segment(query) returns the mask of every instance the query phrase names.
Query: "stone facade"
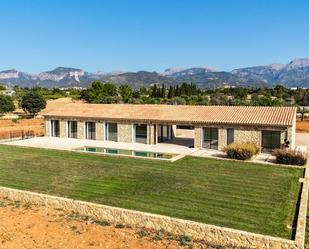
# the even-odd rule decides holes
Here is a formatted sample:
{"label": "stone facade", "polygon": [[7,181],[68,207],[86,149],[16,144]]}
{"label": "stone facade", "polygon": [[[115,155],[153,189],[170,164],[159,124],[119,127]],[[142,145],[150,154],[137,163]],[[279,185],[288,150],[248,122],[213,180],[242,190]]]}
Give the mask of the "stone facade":
{"label": "stone facade", "polygon": [[218,150],[222,150],[227,144],[227,132],[226,128],[222,128],[222,127],[218,129]]}
{"label": "stone facade", "polygon": [[253,128],[242,127],[241,130],[238,126],[237,128],[234,128],[234,142],[251,142],[256,143],[260,148],[260,142],[261,132],[260,130],[256,130]]}
{"label": "stone facade", "polygon": [[195,127],[194,129],[195,133],[194,131],[195,134],[194,139],[194,148],[201,148],[202,146],[202,128],[200,127]]}
{"label": "stone facade", "polygon": [[118,123],[118,142],[132,143],[132,137],[133,125],[131,124]]}
{"label": "stone facade", "polygon": [[79,120],[77,123],[77,138],[80,139],[84,139],[85,133],[85,124],[84,122]]}
{"label": "stone facade", "polygon": [[156,144],[155,129],[155,125],[151,124],[147,126],[147,143],[150,144]]}
{"label": "stone facade", "polygon": [[61,138],[65,138],[69,137],[67,135],[67,120],[60,120],[60,136]]}
{"label": "stone facade", "polygon": [[44,122],[44,126],[45,136],[49,137],[50,135],[51,137],[51,132],[50,128],[51,130],[50,120],[49,119],[45,119]]}
{"label": "stone facade", "polygon": [[96,122],[96,140],[100,140],[101,141],[105,140],[105,124],[102,122]]}
{"label": "stone facade", "polygon": [[[217,126],[213,125],[204,127],[213,127],[218,128],[218,150],[222,150],[227,144],[227,128],[234,128],[234,142],[252,142],[256,143],[260,148],[261,145],[262,130],[277,130],[281,131],[281,144],[283,144],[286,137],[290,142],[291,148],[294,148],[295,144],[295,135],[296,117],[295,121],[292,127],[272,127],[250,126]],[[118,141],[123,142],[130,143],[134,141],[134,137],[131,137],[134,135],[133,128],[134,123],[127,123],[123,122],[118,124]],[[199,125],[195,125],[194,134],[194,148],[202,148],[202,140],[203,126]],[[96,123],[96,139],[101,141],[105,140],[105,128],[103,120],[91,120]],[[157,124],[148,124],[147,129],[147,144],[156,144],[156,130],[155,128]],[[60,119],[60,137],[64,138],[67,137],[67,119]],[[84,139],[84,124],[85,120],[70,119],[78,121],[78,139]],[[49,137],[51,133],[50,128],[50,118],[45,120],[45,135]],[[176,125],[172,125],[172,130],[175,136]],[[193,129],[192,134],[193,136]]]}

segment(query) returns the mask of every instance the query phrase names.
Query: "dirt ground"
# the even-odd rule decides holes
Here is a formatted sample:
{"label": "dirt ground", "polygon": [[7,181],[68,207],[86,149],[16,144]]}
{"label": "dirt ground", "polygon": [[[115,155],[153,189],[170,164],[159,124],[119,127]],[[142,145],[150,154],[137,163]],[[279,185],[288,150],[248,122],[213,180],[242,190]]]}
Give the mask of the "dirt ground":
{"label": "dirt ground", "polygon": [[309,120],[308,120],[301,122],[302,121],[297,121],[296,126],[296,128],[297,132],[302,133],[309,133]]}
{"label": "dirt ground", "polygon": [[37,248],[68,249],[100,248],[119,249],[127,248],[142,249],[157,249],[194,248],[199,249],[213,248],[201,242],[186,242],[184,246],[180,244],[179,238],[162,232],[160,233],[153,231],[142,230],[125,227],[121,224],[106,224],[106,222],[92,220],[88,217],[82,217],[72,213],[66,213],[61,210],[57,210],[47,207],[39,206],[35,206],[28,204],[22,205],[17,202],[13,202],[1,199],[0,202],[0,249],[24,249]]}

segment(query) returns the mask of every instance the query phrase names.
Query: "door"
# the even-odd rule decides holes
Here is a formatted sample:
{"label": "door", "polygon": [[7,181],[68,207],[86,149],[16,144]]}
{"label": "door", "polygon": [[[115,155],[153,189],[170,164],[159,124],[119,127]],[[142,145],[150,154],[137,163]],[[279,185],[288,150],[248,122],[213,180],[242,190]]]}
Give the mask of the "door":
{"label": "door", "polygon": [[281,146],[281,131],[271,131],[263,130],[262,133],[261,151],[264,153],[270,153],[275,149],[279,149]]}
{"label": "door", "polygon": [[60,121],[58,120],[51,120],[51,136],[54,137],[60,137]]}
{"label": "door", "polygon": [[86,139],[93,140],[97,139],[95,137],[96,130],[95,127],[95,122],[87,122],[85,123],[86,135]]}
{"label": "door", "polygon": [[203,129],[203,148],[210,149],[218,150],[218,128],[206,127],[204,128]]}
{"label": "door", "polygon": [[68,121],[68,138],[77,138],[77,121]]}
{"label": "door", "polygon": [[106,136],[106,140],[109,141],[113,141],[117,142],[118,140],[118,128],[117,123],[106,123],[106,129],[105,127]]}

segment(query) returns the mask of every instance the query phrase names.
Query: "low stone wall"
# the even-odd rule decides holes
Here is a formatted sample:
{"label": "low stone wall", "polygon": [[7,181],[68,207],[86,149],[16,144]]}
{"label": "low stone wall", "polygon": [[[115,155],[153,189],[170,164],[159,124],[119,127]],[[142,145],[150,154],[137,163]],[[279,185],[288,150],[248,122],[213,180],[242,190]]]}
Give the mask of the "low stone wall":
{"label": "low stone wall", "polygon": [[60,208],[67,211],[75,211],[82,215],[88,215],[101,220],[106,220],[115,223],[129,224],[135,227],[142,227],[159,230],[159,229],[163,229],[176,235],[186,234],[193,238],[203,240],[218,245],[224,245],[237,247],[267,249],[271,248],[282,249],[298,249],[302,248],[302,245],[290,240],[256,234],[222,227],[184,220],[164,216],[129,210],[91,203],[41,194],[25,191],[23,191],[0,187],[0,197],[9,199],[15,201],[19,201],[23,203],[34,203],[34,204],[50,206],[56,208]]}

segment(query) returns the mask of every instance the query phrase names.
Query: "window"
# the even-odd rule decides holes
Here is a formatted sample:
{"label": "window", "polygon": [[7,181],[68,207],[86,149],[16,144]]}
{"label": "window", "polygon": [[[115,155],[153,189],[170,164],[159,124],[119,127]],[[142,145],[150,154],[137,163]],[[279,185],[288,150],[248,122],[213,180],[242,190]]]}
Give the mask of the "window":
{"label": "window", "polygon": [[147,125],[145,124],[136,124],[135,127],[135,142],[140,143],[148,144],[147,143]]}
{"label": "window", "polygon": [[96,138],[95,135],[96,131],[95,126],[95,122],[86,122],[85,125],[85,135],[86,139],[93,140],[97,139]]}
{"label": "window", "polygon": [[234,129],[232,128],[227,128],[227,145],[228,145],[232,143],[234,143]]}
{"label": "window", "polygon": [[106,123],[105,127],[105,131],[106,137],[105,137],[107,141],[113,141],[117,142],[118,140],[118,130],[117,123]]}
{"label": "window", "polygon": [[60,121],[58,120],[51,120],[51,136],[54,137],[60,137]]}
{"label": "window", "polygon": [[77,138],[77,121],[68,121],[68,138]]}
{"label": "window", "polygon": [[203,128],[203,148],[210,149],[212,149],[217,150],[218,148],[218,128],[205,127],[207,128]]}
{"label": "window", "polygon": [[279,131],[271,131],[263,130],[262,133],[262,149],[261,147],[262,152],[267,153],[269,153],[273,151],[273,150],[281,147],[281,132]]}

